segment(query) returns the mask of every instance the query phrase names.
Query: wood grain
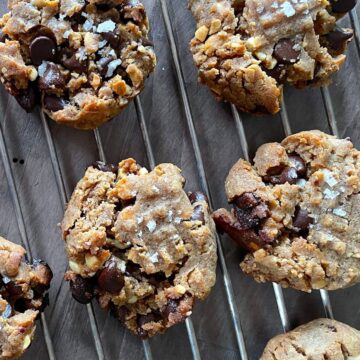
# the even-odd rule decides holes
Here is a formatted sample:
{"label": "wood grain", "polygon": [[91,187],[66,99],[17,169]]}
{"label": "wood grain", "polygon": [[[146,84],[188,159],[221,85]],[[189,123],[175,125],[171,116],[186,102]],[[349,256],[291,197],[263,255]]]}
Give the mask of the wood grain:
{"label": "wood grain", "polygon": [[[32,250],[35,256],[45,259],[50,263],[55,275],[50,293],[50,304],[46,312],[57,359],[97,360],[86,308],[73,301],[62,278],[67,264],[57,224],[61,221],[64,204],[61,203],[41,122],[38,113],[27,115],[2,88],[0,94],[1,121],[10,158],[24,160],[24,164],[12,162],[12,166]],[[200,185],[196,164],[164,25],[159,1],[145,0],[152,27],[152,34],[158,58],[158,65],[141,96],[142,103],[156,162],[171,162],[181,167],[186,178],[188,190],[198,189]],[[242,154],[230,106],[216,101],[206,88],[197,83],[197,74],[188,47],[195,25],[184,0],[168,1],[171,19],[204,162],[211,193],[215,207],[226,206],[223,188],[223,181],[230,167]],[[225,235],[222,239],[250,360],[257,359],[269,338],[282,331],[271,284],[259,285],[239,271],[241,252]],[[192,317],[201,353],[203,359],[239,359],[220,269],[217,284],[207,300],[197,304]],[[359,55],[354,44],[350,44],[348,61],[329,87],[341,136],[350,136],[356,145],[360,147],[360,105],[358,96],[360,88]],[[51,123],[50,127],[53,135],[68,195],[82,176],[86,167],[99,157],[92,132],[83,132]],[[113,163],[130,156],[146,166],[148,162],[134,104],[131,104],[121,115],[100,129],[107,159]],[[325,110],[319,89],[299,91],[287,87],[285,91],[285,100],[292,130],[297,131],[314,128],[329,131]],[[95,306],[96,317],[106,358],[134,360],[144,358],[141,341],[124,330],[119,323]],[[192,357],[185,324],[180,324],[163,335],[149,341],[155,359],[188,359]],[[280,116],[268,117],[257,117],[241,114],[252,157],[258,146],[267,141],[278,141],[284,137]],[[285,298],[292,326],[324,315],[319,293],[305,294],[291,290],[284,290]],[[330,295],[336,318],[360,329],[359,285],[346,290],[333,292]],[[12,201],[3,169],[0,165],[0,234],[15,242],[20,242],[20,237]],[[39,323],[36,339],[23,359],[49,359]],[[0,5],[0,13],[7,11],[3,0]],[[346,17],[344,23],[350,22]]]}

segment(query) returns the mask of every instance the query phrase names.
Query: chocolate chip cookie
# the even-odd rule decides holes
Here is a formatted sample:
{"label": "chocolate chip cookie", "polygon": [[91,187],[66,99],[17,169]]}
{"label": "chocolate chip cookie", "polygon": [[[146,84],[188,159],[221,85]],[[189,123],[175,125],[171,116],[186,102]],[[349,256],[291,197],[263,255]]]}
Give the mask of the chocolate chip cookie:
{"label": "chocolate chip cookie", "polygon": [[9,11],[0,21],[0,78],[7,91],[14,96],[20,105],[28,112],[32,111],[37,104],[41,104],[45,112],[56,122],[83,129],[95,128],[117,115],[142,90],[145,80],[154,69],[156,61],[152,43],[148,39],[149,24],[144,7],[138,0],[15,0],[9,0]]}
{"label": "chocolate chip cookie", "polygon": [[35,321],[40,311],[42,311],[46,304],[47,298],[46,290],[49,288],[52,277],[52,273],[48,265],[44,262],[39,260],[35,260],[31,263],[24,260],[25,250],[22,246],[13,243],[0,237],[0,271],[1,275],[0,288],[0,359],[15,359],[21,356],[29,346],[33,338],[36,326]]}
{"label": "chocolate chip cookie", "polygon": [[197,29],[191,47],[195,63],[199,70],[199,80],[208,86],[217,98],[233,103],[242,111],[257,113],[277,113],[280,108],[283,84],[288,83],[300,88],[310,85],[324,85],[329,83],[331,75],[339,70],[340,66],[345,60],[344,52],[347,44],[353,37],[352,29],[344,29],[336,24],[336,20],[354,7],[356,0],[264,0],[189,0],[189,5],[197,23]]}
{"label": "chocolate chip cookie", "polygon": [[145,338],[163,332],[168,328],[183,320],[191,314],[195,299],[205,299],[215,282],[217,257],[216,252],[215,227],[210,216],[206,197],[200,193],[186,194],[183,189],[185,181],[177,167],[171,164],[160,164],[151,172],[140,166],[132,159],[128,159],[113,167],[98,162],[87,169],[85,175],[77,185],[67,207],[61,227],[69,260],[70,269],[66,274],[74,298],[81,303],[89,303],[95,296],[101,307],[108,310],[134,333]]}
{"label": "chocolate chip cookie", "polygon": [[352,360],[360,359],[360,332],[357,330],[345,324],[329,319],[318,319],[301,326],[293,330],[288,333],[279,335],[269,341],[260,360],[309,360],[314,359],[343,360],[345,359]]}
{"label": "chocolate chip cookie", "polygon": [[257,151],[253,165],[241,159],[231,169],[225,184],[228,201],[233,205],[232,212],[220,208],[214,214],[214,219],[219,229],[227,233],[241,246],[249,251],[241,265],[242,270],[260,282],[271,281],[279,283],[284,287],[290,287],[309,292],[313,289],[324,289],[333,290],[348,287],[360,281],[360,193],[360,168],[359,151],[355,149],[349,139],[339,139],[318,131],[306,131],[288,137],[280,143],[271,143],[263,145]]}

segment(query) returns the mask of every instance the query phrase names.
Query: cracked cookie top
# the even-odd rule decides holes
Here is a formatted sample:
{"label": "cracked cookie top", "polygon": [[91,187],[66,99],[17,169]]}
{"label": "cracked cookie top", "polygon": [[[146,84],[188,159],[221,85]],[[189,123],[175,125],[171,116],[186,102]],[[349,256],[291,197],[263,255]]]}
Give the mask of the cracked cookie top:
{"label": "cracked cookie top", "polygon": [[353,34],[351,29],[343,29],[336,24],[336,20],[354,7],[357,0],[275,0],[189,0],[189,6],[197,22],[197,29],[191,47],[195,63],[199,69],[199,80],[208,86],[217,98],[234,103],[241,110],[254,113],[275,113],[279,111],[283,84],[288,83],[300,88],[310,85],[323,85],[329,83],[331,75],[337,71],[345,59],[344,51]]}
{"label": "cracked cookie top", "polygon": [[221,208],[214,213],[214,219],[219,229],[226,232],[239,244],[250,252],[241,264],[241,268],[260,282],[271,281],[279,283],[285,287],[292,287],[300,290],[325,289],[331,290],[348,287],[360,281],[360,237],[358,232],[360,208],[360,166],[359,153],[348,139],[339,139],[318,131],[307,131],[289,136],[281,143],[272,143],[261,146],[256,153],[253,166],[244,160],[239,160],[230,171],[225,184],[228,201],[233,204],[232,212]]}
{"label": "cracked cookie top", "polygon": [[301,326],[287,333],[277,336],[269,341],[260,359],[261,360],[293,360],[322,359],[335,360],[342,359],[355,360],[360,357],[360,332],[352,327],[337,321],[328,319],[318,319]]}
{"label": "cracked cookie top", "polygon": [[36,326],[35,321],[40,311],[42,311],[47,304],[47,295],[45,293],[49,287],[52,277],[52,273],[48,265],[44,262],[39,260],[35,260],[31,263],[27,262],[24,258],[26,252],[22,246],[13,243],[0,237],[0,274],[1,274],[0,287],[0,359],[16,359],[20,357],[30,345],[33,338]]}
{"label": "cracked cookie top", "polygon": [[134,333],[142,337],[153,336],[190,316],[195,298],[204,299],[215,282],[216,252],[215,231],[205,196],[200,193],[192,193],[188,196],[183,190],[184,180],[178,168],[171,164],[160,164],[151,173],[139,166],[133,159],[127,159],[115,167],[98,163],[88,169],[76,188],[67,207],[62,224],[62,231],[69,260],[69,269],[65,278],[69,280],[74,299],[87,304],[95,295],[101,307],[109,310]]}
{"label": "cracked cookie top", "polygon": [[9,0],[9,11],[0,21],[0,78],[7,91],[14,96],[20,105],[28,112],[40,103],[46,112],[56,122],[83,129],[95,128],[118,114],[142,90],[145,80],[154,69],[156,61],[152,43],[148,39],[149,24],[144,7],[138,0],[113,0],[109,1],[99,0]]}

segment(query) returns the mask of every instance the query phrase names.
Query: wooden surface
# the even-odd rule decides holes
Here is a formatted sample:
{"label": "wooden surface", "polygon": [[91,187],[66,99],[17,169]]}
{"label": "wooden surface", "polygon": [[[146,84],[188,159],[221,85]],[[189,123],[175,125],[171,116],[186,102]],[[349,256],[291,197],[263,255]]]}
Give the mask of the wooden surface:
{"label": "wooden surface", "polygon": [[[73,300],[63,279],[67,263],[58,225],[62,218],[63,208],[56,183],[42,124],[38,113],[27,115],[2,88],[0,94],[1,122],[10,159],[25,160],[23,165],[19,161],[11,163],[33,255],[47,260],[55,274],[50,293],[50,306],[45,311],[57,359],[93,360],[97,358],[86,308]],[[149,80],[141,98],[156,162],[171,162],[181,167],[186,178],[188,190],[199,189],[199,177],[165,29],[159,1],[145,0],[152,27],[152,34],[158,58],[156,73]],[[188,44],[194,30],[194,23],[184,0],[169,0],[168,4],[176,41],[210,188],[215,207],[226,206],[223,185],[224,179],[231,165],[243,154],[229,105],[216,102],[206,88],[198,84]],[[239,265],[242,253],[225,235],[222,240],[250,360],[258,358],[267,341],[282,330],[273,290],[271,284],[258,284],[240,272]],[[240,359],[235,339],[221,274],[219,268],[217,284],[207,300],[196,305],[192,317],[202,359]],[[355,144],[360,148],[360,108],[359,99],[360,85],[359,56],[354,42],[349,46],[349,59],[334,80],[330,90],[341,137],[350,136]],[[93,132],[84,132],[50,123],[68,195],[83,174],[86,167],[99,157]],[[101,128],[100,132],[108,161],[114,163],[131,155],[144,165],[148,164],[134,103],[121,116]],[[330,132],[320,90],[316,89],[301,91],[288,88],[284,93],[292,132],[316,128]],[[96,319],[105,353],[106,359],[144,359],[141,341],[131,335],[114,319],[100,310],[94,302]],[[149,340],[154,359],[191,359],[191,350],[185,324],[180,324],[163,335]],[[265,142],[281,140],[284,136],[280,117],[257,117],[241,114],[252,157],[258,146]],[[292,290],[283,290],[292,327],[324,315],[319,293],[306,294]],[[331,292],[330,296],[336,318],[360,329],[360,285],[341,291]],[[0,234],[15,242],[21,242],[18,226],[3,167],[0,166]],[[35,340],[24,359],[48,359],[40,322]],[[5,1],[1,0],[0,11],[5,12]],[[350,22],[347,16],[342,22]]]}

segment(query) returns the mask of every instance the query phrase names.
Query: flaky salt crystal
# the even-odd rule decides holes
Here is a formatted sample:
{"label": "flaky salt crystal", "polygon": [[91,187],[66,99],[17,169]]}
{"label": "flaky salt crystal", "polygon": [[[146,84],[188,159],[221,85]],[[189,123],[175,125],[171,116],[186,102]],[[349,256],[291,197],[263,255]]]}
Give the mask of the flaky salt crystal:
{"label": "flaky salt crystal", "polygon": [[90,19],[89,19],[85,21],[83,25],[83,30],[88,31],[90,31],[92,29],[93,25],[93,21]]}
{"label": "flaky salt crystal", "polygon": [[331,187],[332,187],[337,184],[337,180],[334,177],[331,171],[325,169],[323,170],[324,178],[325,182]]}
{"label": "flaky salt crystal", "polygon": [[41,65],[38,68],[38,73],[39,77],[43,77],[47,67],[47,62],[43,61]]}
{"label": "flaky salt crystal", "polygon": [[335,208],[333,211],[334,214],[341,217],[346,217],[347,214],[346,211],[340,208]]}
{"label": "flaky salt crystal", "polygon": [[289,1],[285,1],[281,6],[283,12],[287,17],[291,17],[291,16],[295,15],[296,12],[294,8]]}
{"label": "flaky salt crystal", "polygon": [[151,233],[153,233],[155,231],[156,227],[156,222],[154,220],[150,220],[147,224],[146,226]]}
{"label": "flaky salt crystal", "polygon": [[112,20],[108,20],[104,22],[99,24],[97,28],[97,32],[101,33],[106,32],[111,32],[115,30],[116,25]]}
{"label": "flaky salt crystal", "polygon": [[159,255],[156,251],[155,253],[150,256],[149,255],[149,260],[153,263],[157,263],[158,261],[158,257]]}
{"label": "flaky salt crystal", "polygon": [[329,189],[325,189],[323,193],[324,193],[325,197],[325,199],[331,199],[331,200],[336,198],[336,197],[341,194],[340,193],[336,191],[333,191]]}

